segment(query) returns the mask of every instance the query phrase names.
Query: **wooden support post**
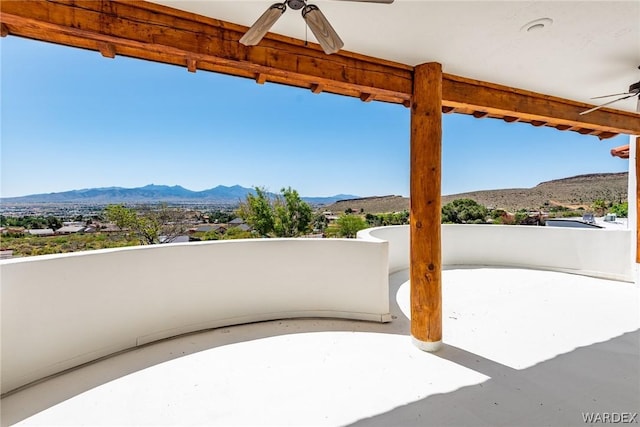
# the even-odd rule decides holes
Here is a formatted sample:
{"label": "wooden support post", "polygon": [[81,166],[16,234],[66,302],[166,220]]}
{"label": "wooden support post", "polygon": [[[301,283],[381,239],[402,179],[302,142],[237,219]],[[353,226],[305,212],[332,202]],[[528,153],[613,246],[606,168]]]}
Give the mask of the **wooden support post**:
{"label": "wooden support post", "polygon": [[442,147],[442,66],[436,62],[415,66],[411,118],[410,215],[410,239],[411,332],[415,345],[426,351],[435,351],[440,348],[442,341],[442,315],[441,272],[442,268],[441,241],[441,169]]}
{"label": "wooden support post", "polygon": [[0,35],[1,37],[5,37],[9,34],[9,30],[7,25],[3,23],[1,23],[0,26]]}
{"label": "wooden support post", "polygon": [[311,89],[312,93],[317,94],[321,93],[324,89],[324,86],[320,84],[314,84],[316,83],[312,84],[311,83],[310,91]]}

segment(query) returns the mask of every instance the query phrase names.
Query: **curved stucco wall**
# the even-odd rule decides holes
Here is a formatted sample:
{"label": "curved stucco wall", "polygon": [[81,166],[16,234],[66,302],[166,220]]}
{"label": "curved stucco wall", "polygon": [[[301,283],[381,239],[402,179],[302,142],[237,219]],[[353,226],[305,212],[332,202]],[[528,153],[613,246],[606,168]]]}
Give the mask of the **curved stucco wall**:
{"label": "curved stucco wall", "polygon": [[366,229],[362,230],[357,233],[357,238],[368,241],[386,241],[389,245],[389,274],[409,268],[410,240],[410,235],[409,226],[396,225],[398,226],[385,226]]}
{"label": "curved stucco wall", "polygon": [[[442,229],[442,262],[445,267],[468,265],[507,266],[543,269],[566,272],[616,280],[633,281],[630,245],[632,234],[630,230],[596,230],[553,227],[480,225],[463,225],[443,224]],[[408,268],[409,264],[410,236],[409,226],[393,226],[368,229],[358,233],[358,239],[377,241],[384,240],[389,242],[389,271],[392,272]]]}
{"label": "curved stucco wall", "polygon": [[336,317],[389,322],[388,275],[388,246],[387,242],[338,239],[256,239],[152,246],[104,250],[1,261],[2,393],[81,364],[128,348],[184,333],[210,328],[257,321],[296,317]]}

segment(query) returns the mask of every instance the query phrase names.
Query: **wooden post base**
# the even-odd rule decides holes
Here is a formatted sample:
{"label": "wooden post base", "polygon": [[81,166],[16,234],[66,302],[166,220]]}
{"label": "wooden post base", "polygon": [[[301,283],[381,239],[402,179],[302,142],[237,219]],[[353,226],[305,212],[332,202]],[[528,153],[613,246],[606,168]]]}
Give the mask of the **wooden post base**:
{"label": "wooden post base", "polygon": [[426,352],[436,352],[442,348],[442,341],[428,342],[422,341],[412,336],[412,341],[415,346],[419,349]]}

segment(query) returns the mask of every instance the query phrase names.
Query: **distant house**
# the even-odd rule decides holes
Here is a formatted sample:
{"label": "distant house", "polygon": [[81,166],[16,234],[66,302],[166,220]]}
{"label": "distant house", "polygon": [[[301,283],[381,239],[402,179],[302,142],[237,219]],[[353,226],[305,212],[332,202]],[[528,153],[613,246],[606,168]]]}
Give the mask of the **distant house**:
{"label": "distant house", "polygon": [[193,232],[206,232],[213,231],[221,233],[223,233],[226,231],[226,227],[222,225],[218,224],[209,224],[205,225],[201,225],[195,228]]}
{"label": "distant house", "polygon": [[243,223],[239,225],[235,227],[235,228],[239,229],[243,231],[250,231],[253,229],[250,226],[245,223]]}
{"label": "distant house", "polygon": [[37,236],[53,236],[55,233],[53,229],[48,228],[46,229],[28,229],[24,231],[26,235],[27,234]]}
{"label": "distant house", "polygon": [[63,226],[86,226],[86,223],[81,221],[65,221],[64,223],[63,221]]}
{"label": "distant house", "polygon": [[190,241],[190,240],[189,236],[185,235],[181,235],[170,239],[166,236],[159,236],[159,242],[162,243],[168,244],[175,243],[185,243]]}
{"label": "distant house", "polygon": [[100,225],[100,231],[103,232],[120,232],[124,230],[122,229],[121,229],[114,224],[109,224],[111,223],[104,225]]}
{"label": "distant house", "polygon": [[231,227],[233,227],[238,226],[242,224],[245,224],[245,222],[243,219],[239,218],[236,218],[234,219],[227,224]]}
{"label": "distant house", "polygon": [[56,230],[56,234],[73,234],[83,232],[86,230],[86,226],[82,225],[64,225],[64,226]]}
{"label": "distant house", "polygon": [[0,228],[0,233],[5,234],[22,234],[26,233],[24,227],[4,227]]}

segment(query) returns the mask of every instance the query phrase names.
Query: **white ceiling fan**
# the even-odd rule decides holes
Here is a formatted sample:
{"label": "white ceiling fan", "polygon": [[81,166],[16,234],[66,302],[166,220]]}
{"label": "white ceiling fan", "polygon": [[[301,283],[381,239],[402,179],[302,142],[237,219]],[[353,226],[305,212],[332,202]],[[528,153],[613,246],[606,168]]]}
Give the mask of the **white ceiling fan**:
{"label": "white ceiling fan", "polygon": [[[629,86],[628,92],[608,95],[600,96],[592,98],[590,99],[599,99],[611,97],[615,96],[619,96],[620,98],[615,99],[604,104],[600,105],[579,113],[581,115],[587,114],[594,111],[606,106],[617,102],[626,99],[636,96],[638,97],[638,100],[636,110],[638,112],[640,112],[640,80],[639,82],[634,83]],[[640,65],[638,68],[640,69]]]}
{"label": "white ceiling fan", "polygon": [[[275,3],[267,9],[240,39],[240,43],[247,46],[257,45],[288,7],[294,10],[298,10],[302,9],[302,16],[325,52],[325,53],[330,54],[337,52],[345,45],[327,19],[317,6],[311,4],[307,4],[307,0],[285,0],[281,3]],[[341,0],[345,1],[365,2],[387,4],[393,3],[394,0]]]}

